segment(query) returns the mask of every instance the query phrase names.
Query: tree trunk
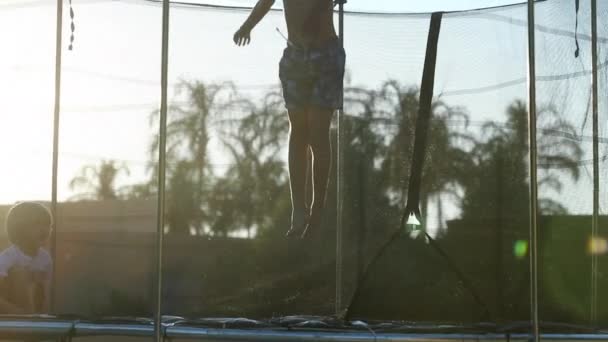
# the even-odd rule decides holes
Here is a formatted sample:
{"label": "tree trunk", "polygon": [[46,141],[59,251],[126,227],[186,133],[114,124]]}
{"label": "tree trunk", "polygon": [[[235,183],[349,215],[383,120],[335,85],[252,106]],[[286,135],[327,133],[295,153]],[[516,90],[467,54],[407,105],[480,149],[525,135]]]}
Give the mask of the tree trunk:
{"label": "tree trunk", "polygon": [[442,201],[441,194],[438,194],[436,203],[437,207],[437,221],[438,228],[437,233],[444,231],[443,222],[444,221],[443,214]]}
{"label": "tree trunk", "polygon": [[420,229],[424,231],[427,231],[428,225],[428,205],[429,199],[428,195],[424,192],[422,192],[421,195],[421,199],[420,203],[421,207],[421,224]]}

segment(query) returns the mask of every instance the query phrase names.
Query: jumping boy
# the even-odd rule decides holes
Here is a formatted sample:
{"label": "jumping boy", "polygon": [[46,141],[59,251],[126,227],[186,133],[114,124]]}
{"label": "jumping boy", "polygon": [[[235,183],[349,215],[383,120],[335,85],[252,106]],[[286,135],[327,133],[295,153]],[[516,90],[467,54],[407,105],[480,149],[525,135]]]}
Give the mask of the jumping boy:
{"label": "jumping boy", "polygon": [[6,231],[11,245],[0,253],[0,314],[21,314],[48,313],[49,307],[50,283],[52,268],[52,261],[48,252],[42,248],[50,234],[52,219],[48,210],[40,204],[32,202],[22,202],[12,207],[7,214],[6,223]]}
{"label": "jumping boy", "polygon": [[[289,152],[289,170],[292,206],[291,227],[287,233],[288,237],[304,237],[308,232],[318,230],[324,209],[331,159],[331,152],[329,131],[331,119],[335,110],[341,107],[345,59],[345,53],[336,34],[333,19],[333,0],[283,0],[285,16],[288,32],[287,47],[284,51],[279,67],[279,74],[290,123]],[[249,44],[251,31],[269,11],[275,0],[258,0],[250,15],[233,37],[235,44],[240,46]],[[313,160],[313,198],[309,209],[306,202],[305,189],[306,182],[307,154],[309,147],[312,152]]]}

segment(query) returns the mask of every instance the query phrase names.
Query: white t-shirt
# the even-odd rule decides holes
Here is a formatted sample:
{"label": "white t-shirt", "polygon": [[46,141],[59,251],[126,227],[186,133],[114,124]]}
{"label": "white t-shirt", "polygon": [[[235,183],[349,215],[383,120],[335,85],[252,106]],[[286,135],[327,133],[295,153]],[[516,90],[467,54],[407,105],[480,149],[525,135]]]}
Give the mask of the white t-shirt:
{"label": "white t-shirt", "polygon": [[0,253],[0,277],[4,277],[8,276],[8,272],[15,266],[21,267],[31,272],[36,275],[36,278],[43,280],[49,280],[52,272],[52,259],[49,253],[42,248],[39,249],[37,255],[33,257],[25,254],[16,245],[12,245]]}

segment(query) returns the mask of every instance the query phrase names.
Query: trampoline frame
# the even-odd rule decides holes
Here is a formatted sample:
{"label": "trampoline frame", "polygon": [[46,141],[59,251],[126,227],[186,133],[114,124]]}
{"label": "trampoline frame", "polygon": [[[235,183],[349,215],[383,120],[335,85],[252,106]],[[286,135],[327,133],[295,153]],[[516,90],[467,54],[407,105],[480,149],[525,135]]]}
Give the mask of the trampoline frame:
{"label": "trampoline frame", "polygon": [[[70,341],[74,338],[83,337],[106,336],[117,336],[161,339],[160,341],[176,339],[214,342],[219,341],[246,342],[250,341],[281,342],[299,342],[318,341],[345,342],[426,342],[449,341],[473,342],[478,341],[501,341],[526,342],[534,338],[533,334],[509,333],[488,333],[484,334],[464,333],[460,334],[438,333],[414,333],[410,334],[400,333],[385,333],[346,331],[321,331],[312,329],[308,330],[266,329],[251,330],[245,329],[224,329],[192,327],[161,323],[159,330],[150,324],[105,324],[84,322],[77,320],[46,319],[41,321],[22,319],[2,319],[0,323],[0,337],[18,339],[23,338],[52,339],[58,341]],[[540,334],[539,337],[546,341],[603,341],[608,340],[608,333],[599,334]]]}

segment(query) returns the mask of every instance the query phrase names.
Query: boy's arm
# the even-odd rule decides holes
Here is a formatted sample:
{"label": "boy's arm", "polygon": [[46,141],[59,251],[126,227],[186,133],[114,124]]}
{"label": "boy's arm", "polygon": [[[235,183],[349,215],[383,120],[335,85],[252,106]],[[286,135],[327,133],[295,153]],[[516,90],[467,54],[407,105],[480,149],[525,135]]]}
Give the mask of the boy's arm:
{"label": "boy's arm", "polygon": [[[1,296],[0,297],[0,314],[25,314],[28,312],[22,308],[10,302]],[[6,288],[7,290],[6,277],[0,277],[0,289],[3,293],[7,293]]]}
{"label": "boy's arm", "polygon": [[46,257],[48,258],[47,262],[46,271],[42,280],[42,285],[43,289],[42,293],[43,297],[40,309],[41,309],[41,313],[46,314],[50,314],[51,306],[52,285],[53,279],[53,261],[50,254],[46,253]]}
{"label": "boy's arm", "polygon": [[276,0],[258,0],[258,1],[249,16],[243,24],[235,34],[233,38],[235,44],[239,45],[245,45],[249,44],[250,40],[250,35],[251,31],[264,17],[270,10],[275,1]]}
{"label": "boy's arm", "polygon": [[9,293],[9,285],[8,281],[9,271],[14,265],[14,255],[10,253],[10,249],[6,249],[0,253],[0,314],[27,314],[26,309],[14,304],[6,298],[12,296]]}
{"label": "boy's arm", "polygon": [[51,281],[49,280],[50,281],[45,281],[43,287],[44,285],[43,291],[44,297],[41,310],[43,314],[50,314],[51,293]]}

